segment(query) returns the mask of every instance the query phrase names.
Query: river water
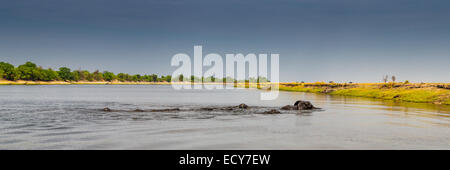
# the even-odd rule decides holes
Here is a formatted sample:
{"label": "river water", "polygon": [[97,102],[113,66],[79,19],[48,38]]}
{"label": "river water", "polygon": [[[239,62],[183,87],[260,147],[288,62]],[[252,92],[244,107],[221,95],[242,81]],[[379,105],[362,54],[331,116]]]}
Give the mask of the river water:
{"label": "river water", "polygon": [[[335,96],[296,92],[280,92],[278,99],[273,101],[259,101],[261,90],[249,89],[219,90],[173,90],[171,86],[157,85],[48,85],[46,86],[0,86],[0,149],[450,149],[450,107],[430,104],[400,103],[362,98]],[[280,114],[268,115],[258,113],[293,103],[297,100],[306,100],[323,109],[311,112],[285,111]],[[246,102],[252,109],[242,111],[198,110],[205,107],[209,108],[235,106]],[[172,109],[179,107],[179,111],[134,112],[135,109],[149,110],[156,109]],[[102,111],[104,107],[112,108],[112,112]]]}

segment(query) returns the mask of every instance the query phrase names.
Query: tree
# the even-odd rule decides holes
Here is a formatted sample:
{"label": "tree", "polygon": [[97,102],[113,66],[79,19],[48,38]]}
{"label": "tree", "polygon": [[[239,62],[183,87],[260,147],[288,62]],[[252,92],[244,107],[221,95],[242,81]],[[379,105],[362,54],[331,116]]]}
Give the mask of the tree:
{"label": "tree", "polygon": [[76,70],[74,71],[73,71],[76,75],[77,73],[78,81],[85,80],[86,80],[85,74],[84,76],[83,73],[81,70]]}
{"label": "tree", "polygon": [[117,76],[117,80],[121,82],[127,81],[126,80],[126,74],[124,73],[118,73]]}
{"label": "tree", "polygon": [[217,79],[213,76],[209,76],[205,78],[204,81],[205,82],[215,82],[215,79]]}
{"label": "tree", "polygon": [[[128,81],[143,82],[141,81],[150,82],[172,82],[172,76],[170,75],[158,77],[159,76],[155,74],[147,75],[142,76],[138,74],[134,75],[130,75],[125,73],[120,73],[116,75],[113,72],[105,71],[103,73],[98,70],[91,73],[86,70],[77,70],[71,71],[71,69],[67,67],[60,67],[57,72],[51,69],[52,68],[45,69],[31,62],[26,62],[26,63],[15,68],[14,65],[4,62],[0,62],[0,79],[4,79],[13,81],[16,80],[44,81],[53,81],[57,80],[70,81],[109,81],[118,80],[123,82]],[[173,78],[174,79],[187,80],[190,78],[194,81],[199,81],[207,78],[192,76],[188,77],[181,75]],[[214,81],[218,79],[214,77],[208,77],[209,81]]]}
{"label": "tree", "polygon": [[154,74],[151,75],[153,82],[157,82],[158,80],[158,75]]}
{"label": "tree", "polygon": [[84,79],[82,80],[93,81],[93,79],[94,81],[93,76],[89,71],[85,70],[83,70],[81,75],[83,75]]}
{"label": "tree", "polygon": [[5,78],[6,76],[6,75],[3,70],[0,69],[0,80],[3,79],[7,79]]}
{"label": "tree", "polygon": [[46,78],[44,74],[45,70],[40,66],[34,69],[33,70],[32,72],[33,78],[32,80],[35,81],[45,81]]}
{"label": "tree", "polygon": [[[88,76],[88,74],[85,74],[84,71],[80,70],[76,70],[72,72],[74,82],[75,81],[86,81]],[[90,72],[85,71],[88,73]]]}
{"label": "tree", "polygon": [[38,71],[36,71],[37,67],[36,64],[35,64],[31,62],[26,62],[25,64],[18,66],[17,70],[18,78],[18,79],[23,80],[37,80],[38,75]]}
{"label": "tree", "polygon": [[137,82],[141,81],[141,75],[140,74],[136,74],[136,75],[131,76],[131,81]]}
{"label": "tree", "polygon": [[184,75],[182,74],[180,74],[178,78],[178,81],[183,82],[184,80]]}
{"label": "tree", "polygon": [[71,81],[79,81],[80,80],[80,76],[77,71],[73,71],[72,73],[71,71]]}
{"label": "tree", "polygon": [[91,74],[93,74],[93,80],[98,81],[103,81],[103,74],[98,71],[100,70],[97,70]]}
{"label": "tree", "polygon": [[383,78],[384,83],[387,83],[388,79],[388,75],[385,75]]}
{"label": "tree", "polygon": [[108,71],[104,71],[103,74],[103,79],[106,81],[110,82],[116,79],[116,75],[115,77],[114,73]]}
{"label": "tree", "polygon": [[0,79],[3,79],[12,81],[16,80],[17,76],[16,71],[13,65],[9,64],[10,63],[0,62]]}
{"label": "tree", "polygon": [[391,77],[391,78],[394,83],[396,81],[396,77],[394,76]]}
{"label": "tree", "polygon": [[69,81],[73,79],[73,74],[71,72],[70,68],[64,67],[60,67],[62,68],[59,68],[58,74],[61,79],[65,81]]}
{"label": "tree", "polygon": [[43,81],[54,81],[59,79],[58,73],[50,68],[48,69],[43,69],[41,70],[41,74],[42,76],[40,80]]}
{"label": "tree", "polygon": [[167,82],[171,82],[172,76],[171,75],[167,75],[165,78],[166,83]]}
{"label": "tree", "polygon": [[144,80],[142,81],[148,82],[152,82],[153,81],[153,77],[149,75],[144,75],[142,79]]}

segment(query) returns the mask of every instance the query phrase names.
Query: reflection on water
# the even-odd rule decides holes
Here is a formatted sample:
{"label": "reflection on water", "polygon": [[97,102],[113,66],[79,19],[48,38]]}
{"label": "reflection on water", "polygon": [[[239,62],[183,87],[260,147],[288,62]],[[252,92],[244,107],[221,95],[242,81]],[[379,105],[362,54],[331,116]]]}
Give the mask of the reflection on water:
{"label": "reflection on water", "polygon": [[[450,149],[450,106],[387,101],[355,97],[350,97],[294,92],[280,92],[279,98],[274,101],[259,101],[259,95],[261,91],[252,89],[226,90],[173,90],[170,86],[84,85],[68,85],[64,86],[0,86],[0,149]],[[282,114],[272,115],[257,114],[292,103],[297,100],[307,100],[324,110],[311,112],[282,111]],[[246,110],[238,109],[232,110],[208,108],[225,108],[237,105],[244,102],[253,108]],[[112,112],[103,111],[104,107],[112,108]],[[180,110],[163,110],[176,108]]]}
{"label": "reflection on water", "polygon": [[439,105],[424,103],[400,102],[393,101],[389,100],[383,100],[368,98],[359,97],[337,96],[332,96],[328,95],[328,98],[334,102],[347,105],[349,107],[361,107],[371,109],[380,109],[390,111],[393,113],[404,113],[402,114],[391,114],[387,113],[387,115],[418,116],[433,118],[439,119],[442,118],[450,118],[450,105]]}

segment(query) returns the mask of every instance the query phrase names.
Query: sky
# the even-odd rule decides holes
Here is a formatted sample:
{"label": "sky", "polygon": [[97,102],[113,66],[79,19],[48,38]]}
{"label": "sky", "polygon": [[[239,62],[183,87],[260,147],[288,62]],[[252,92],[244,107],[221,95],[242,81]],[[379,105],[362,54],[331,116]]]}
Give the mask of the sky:
{"label": "sky", "polygon": [[192,57],[194,45],[203,45],[203,54],[216,53],[224,56],[229,53],[275,53],[280,55],[280,80],[285,82],[298,81],[313,82],[317,81],[354,82],[381,82],[383,75],[395,75],[398,81],[423,82],[450,82],[450,2],[446,0],[280,0],[135,0],[128,1],[119,0],[0,0],[0,61],[8,62],[17,66],[30,60],[44,67],[58,68],[64,66],[74,69],[99,70],[137,74],[171,74],[177,67],[170,67],[171,57],[178,53],[186,53]]}

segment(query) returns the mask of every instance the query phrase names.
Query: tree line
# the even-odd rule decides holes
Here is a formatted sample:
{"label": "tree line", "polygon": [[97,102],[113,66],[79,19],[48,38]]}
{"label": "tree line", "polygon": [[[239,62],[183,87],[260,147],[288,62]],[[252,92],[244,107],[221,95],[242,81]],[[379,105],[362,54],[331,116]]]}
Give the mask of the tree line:
{"label": "tree line", "polygon": [[[114,74],[113,72],[105,71],[101,72],[97,70],[93,72],[90,72],[86,70],[72,70],[66,67],[60,67],[57,71],[50,68],[46,69],[31,62],[27,62],[17,67],[11,64],[4,62],[0,62],[0,79],[14,81],[20,80],[33,81],[106,81],[110,82],[114,81],[127,82],[172,82],[172,75],[160,76],[155,74],[147,75],[143,75],[137,74],[131,75],[126,73],[122,73]],[[218,78],[212,76],[207,78],[203,77],[194,77],[196,76],[184,77],[183,75],[179,75],[173,79],[181,81],[202,82],[269,82],[266,77],[250,78],[247,80],[243,80],[239,81],[231,78],[230,77],[222,78],[222,81]]]}
{"label": "tree line", "polygon": [[155,74],[148,75],[144,75],[136,74],[132,75],[125,73],[114,74],[113,72],[105,71],[101,72],[97,70],[93,72],[90,72],[86,70],[72,70],[66,67],[60,67],[57,71],[50,68],[46,69],[31,62],[27,62],[17,67],[11,64],[4,62],[0,62],[0,79],[8,80],[13,81],[19,80],[34,81],[106,81],[110,82],[115,80],[123,82],[171,82],[171,76],[159,76]]}

